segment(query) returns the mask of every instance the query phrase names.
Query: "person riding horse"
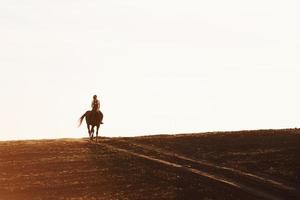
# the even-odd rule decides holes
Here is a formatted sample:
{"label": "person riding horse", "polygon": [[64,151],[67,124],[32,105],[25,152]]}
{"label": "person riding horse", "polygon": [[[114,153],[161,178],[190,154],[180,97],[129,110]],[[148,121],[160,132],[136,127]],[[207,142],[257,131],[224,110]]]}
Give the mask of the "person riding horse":
{"label": "person riding horse", "polygon": [[94,134],[94,127],[96,127],[97,128],[96,133],[96,143],[97,141],[98,135],[98,131],[101,124],[103,124],[102,119],[103,121],[103,114],[100,110],[100,103],[95,94],[93,97],[92,105],[91,103],[92,109],[92,111],[87,111],[80,117],[78,126],[80,126],[81,125],[84,118],[86,118],[86,120],[89,136],[91,140],[93,140]]}

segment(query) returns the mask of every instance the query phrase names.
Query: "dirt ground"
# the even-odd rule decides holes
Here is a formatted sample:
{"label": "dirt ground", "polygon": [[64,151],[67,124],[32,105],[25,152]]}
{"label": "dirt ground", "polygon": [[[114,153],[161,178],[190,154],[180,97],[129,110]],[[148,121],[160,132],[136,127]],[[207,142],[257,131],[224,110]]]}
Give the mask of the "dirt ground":
{"label": "dirt ground", "polygon": [[[299,184],[300,144],[300,130],[292,129],[290,130],[275,130],[243,132],[209,133],[167,136],[157,136],[126,138],[101,138],[98,144],[91,143],[86,139],[68,139],[48,140],[14,141],[0,142],[0,200],[29,199],[143,199],[202,199],[206,200],[219,199],[263,199],[254,195],[222,183],[198,175],[187,170],[183,167],[172,166],[167,162],[173,162],[171,157],[159,155],[130,146],[126,147],[130,152],[136,152],[136,154],[130,154],[107,145],[114,145],[119,141],[146,145],[156,148],[186,156],[193,159],[208,161],[219,166],[227,166],[256,174],[261,176],[270,177],[297,188]],[[155,156],[158,161],[144,158],[144,154]],[[178,159],[175,164],[180,164]]]}
{"label": "dirt ground", "polygon": [[131,139],[137,142],[147,144],[174,152],[182,154],[195,159],[207,160],[216,164],[240,169],[262,175],[276,178],[289,183],[297,185],[300,184],[300,129],[284,129],[280,130],[268,130],[248,131],[226,132],[195,134],[185,134],[173,136],[159,136],[139,137]]}

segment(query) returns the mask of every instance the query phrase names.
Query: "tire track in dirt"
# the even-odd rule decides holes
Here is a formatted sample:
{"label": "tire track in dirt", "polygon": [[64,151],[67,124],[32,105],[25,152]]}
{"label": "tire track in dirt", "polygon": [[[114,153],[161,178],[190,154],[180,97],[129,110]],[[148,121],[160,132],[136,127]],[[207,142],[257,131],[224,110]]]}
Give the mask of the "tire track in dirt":
{"label": "tire track in dirt", "polygon": [[[243,172],[237,173],[238,177],[236,178],[224,176],[223,171],[216,171],[219,170],[224,170],[223,168],[218,166],[216,167],[211,164],[206,163],[208,167],[214,168],[214,171],[205,171],[200,168],[202,167],[195,167],[195,164],[200,164],[201,161],[197,162],[197,161],[186,157],[175,154],[175,155],[169,152],[164,152],[160,150],[153,149],[153,148],[146,145],[142,145],[125,141],[123,140],[118,140],[119,142],[106,141],[106,142],[97,144],[105,147],[111,149],[138,157],[168,166],[172,167],[189,172],[200,177],[208,179],[215,182],[220,183],[245,192],[260,198],[271,200],[280,200],[287,199],[280,192],[280,195],[273,193],[275,192],[264,187],[260,188],[266,182],[259,182],[256,188],[253,183],[245,181],[244,178],[238,179],[243,175],[247,175]],[[297,197],[292,195],[289,199],[298,199]],[[163,155],[164,158],[160,158],[156,153]],[[186,163],[186,161],[191,162],[195,162],[191,167],[190,163]],[[131,146],[135,146],[141,148],[139,150]],[[228,171],[238,172],[236,170],[232,169]],[[276,182],[272,185],[282,185]],[[252,173],[247,176],[251,177]],[[288,186],[286,189],[290,189]]]}
{"label": "tire track in dirt", "polygon": [[294,193],[294,196],[298,196],[299,200],[300,199],[300,195],[298,190],[296,188],[292,187],[273,179],[259,176],[251,173],[228,167],[220,166],[214,164],[207,161],[200,160],[196,160],[185,156],[155,147],[147,145],[129,141],[122,140],[118,140],[127,143],[128,143],[135,146],[143,148],[148,150],[157,152],[157,153],[166,155],[194,163],[206,168],[208,167],[212,168],[217,169],[224,172],[225,173],[230,173],[243,177],[250,179],[254,181],[259,182],[262,184],[265,184],[283,191],[289,193]]}

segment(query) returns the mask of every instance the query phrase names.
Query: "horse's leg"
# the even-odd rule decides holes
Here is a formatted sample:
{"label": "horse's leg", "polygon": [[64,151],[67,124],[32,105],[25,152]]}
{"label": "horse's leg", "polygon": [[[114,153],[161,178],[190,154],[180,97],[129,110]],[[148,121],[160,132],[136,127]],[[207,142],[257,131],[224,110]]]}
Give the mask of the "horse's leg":
{"label": "horse's leg", "polygon": [[94,133],[94,126],[92,124],[91,134],[91,138],[93,141]]}
{"label": "horse's leg", "polygon": [[87,123],[88,133],[89,133],[89,137],[90,139],[91,135],[90,127]]}
{"label": "horse's leg", "polygon": [[99,126],[98,124],[96,132],[96,144],[97,142],[98,134]]}

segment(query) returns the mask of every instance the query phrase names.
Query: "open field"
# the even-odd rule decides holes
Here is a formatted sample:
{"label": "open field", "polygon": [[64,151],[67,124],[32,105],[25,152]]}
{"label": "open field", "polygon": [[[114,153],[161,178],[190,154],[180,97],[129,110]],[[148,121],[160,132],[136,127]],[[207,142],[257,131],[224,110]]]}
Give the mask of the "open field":
{"label": "open field", "polygon": [[285,130],[269,130],[230,132],[152,136],[128,138],[101,138],[98,143],[92,143],[85,139],[32,140],[24,141],[6,141],[0,142],[0,199],[109,199],[244,199],[300,199],[300,129],[287,129]]}

